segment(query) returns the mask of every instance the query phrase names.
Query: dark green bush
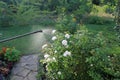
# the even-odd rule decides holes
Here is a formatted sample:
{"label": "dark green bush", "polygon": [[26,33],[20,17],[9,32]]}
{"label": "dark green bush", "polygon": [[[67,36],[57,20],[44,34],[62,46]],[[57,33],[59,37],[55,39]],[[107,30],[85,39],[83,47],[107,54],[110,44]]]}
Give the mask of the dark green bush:
{"label": "dark green bush", "polygon": [[[90,52],[93,54],[95,55],[93,55],[89,58],[88,57],[87,62],[91,65],[88,74],[89,72],[89,74],[93,79],[94,80],[113,80],[118,79],[119,80],[120,78],[120,62],[119,64],[120,60],[120,53],[118,54],[113,54],[115,53],[110,54],[112,53],[106,50],[107,49],[102,49],[102,50],[98,48]],[[94,52],[98,52],[95,54],[94,53]]]}
{"label": "dark green bush", "polygon": [[60,32],[67,32],[67,31],[73,34],[76,32],[79,26],[76,21],[76,18],[72,15],[63,15],[63,16],[58,18],[57,22],[56,27]]}
{"label": "dark green bush", "polygon": [[109,5],[105,5],[105,12],[111,14],[113,14],[116,8],[115,6]]}
{"label": "dark green bush", "polygon": [[110,24],[112,21],[113,23],[113,21],[109,19],[104,17],[94,16],[89,16],[87,20],[86,19],[86,23],[93,24],[103,25],[104,24]]}

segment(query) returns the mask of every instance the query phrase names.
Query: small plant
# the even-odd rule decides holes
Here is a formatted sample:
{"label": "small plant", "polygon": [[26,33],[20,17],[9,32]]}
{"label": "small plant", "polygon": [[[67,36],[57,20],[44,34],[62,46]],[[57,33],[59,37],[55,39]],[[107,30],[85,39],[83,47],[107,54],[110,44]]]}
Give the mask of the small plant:
{"label": "small plant", "polygon": [[7,48],[5,47],[4,46],[0,52],[0,60],[4,60],[4,56],[6,52]]}
{"label": "small plant", "polygon": [[5,60],[13,62],[18,61],[20,57],[20,52],[14,48],[7,48],[7,50],[4,56]]}

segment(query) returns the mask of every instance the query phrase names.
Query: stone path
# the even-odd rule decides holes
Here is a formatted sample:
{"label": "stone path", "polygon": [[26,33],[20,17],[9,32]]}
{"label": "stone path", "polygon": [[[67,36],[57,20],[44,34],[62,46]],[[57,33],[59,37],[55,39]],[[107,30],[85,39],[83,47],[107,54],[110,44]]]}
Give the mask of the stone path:
{"label": "stone path", "polygon": [[21,57],[20,61],[13,67],[11,75],[11,80],[36,80],[36,76],[38,72],[38,63],[39,65],[38,60],[38,56],[40,55],[37,54],[33,54],[35,55],[29,55]]}
{"label": "stone path", "polygon": [[[39,55],[40,54],[31,54],[33,55],[29,55],[21,57],[20,61],[13,67],[11,75],[11,79],[9,80],[37,80],[36,77],[36,76],[38,72],[38,67],[39,61],[38,63],[39,59],[38,61],[39,57],[38,59]],[[42,47],[42,46],[45,42],[46,44],[46,42],[45,36],[48,35],[49,37],[53,29],[43,29],[43,36],[42,34],[34,37],[37,38],[40,36],[41,38],[40,37],[41,43],[41,49]],[[37,45],[38,45],[40,44],[35,44]],[[36,43],[32,43],[34,44]]]}

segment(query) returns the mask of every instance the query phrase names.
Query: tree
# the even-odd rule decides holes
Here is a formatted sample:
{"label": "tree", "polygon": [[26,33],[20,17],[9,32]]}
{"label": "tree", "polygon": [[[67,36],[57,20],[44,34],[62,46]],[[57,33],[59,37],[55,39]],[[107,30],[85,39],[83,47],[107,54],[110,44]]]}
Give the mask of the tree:
{"label": "tree", "polygon": [[33,5],[29,2],[29,0],[16,1],[14,0],[11,8],[12,10],[16,9],[16,12],[12,14],[13,20],[12,22],[14,26],[15,25],[22,26],[31,24],[31,21],[38,15],[39,11],[38,12],[37,8],[33,7],[35,6]]}
{"label": "tree", "polygon": [[15,25],[20,26],[31,25],[29,24],[33,23],[33,19],[37,17],[36,16],[40,15],[39,14],[39,10],[32,4],[34,2],[27,0],[20,0],[22,1],[18,0],[11,0],[10,4],[6,3],[8,2],[0,1],[0,25],[3,26],[8,26],[6,27],[11,26],[17,26]]}
{"label": "tree", "polygon": [[10,22],[12,19],[11,15],[12,13],[7,3],[2,1],[0,1],[0,28],[2,26],[3,27],[12,25],[10,23]]}
{"label": "tree", "polygon": [[106,4],[110,4],[111,6],[114,5],[115,6],[116,5],[118,0],[101,0],[101,3]]}

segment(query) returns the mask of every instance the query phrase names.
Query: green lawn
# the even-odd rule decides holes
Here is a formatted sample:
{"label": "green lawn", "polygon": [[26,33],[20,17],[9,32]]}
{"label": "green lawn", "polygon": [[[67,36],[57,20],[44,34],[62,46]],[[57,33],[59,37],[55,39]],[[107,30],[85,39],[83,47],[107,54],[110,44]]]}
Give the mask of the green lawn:
{"label": "green lawn", "polygon": [[[36,33],[38,34],[34,34],[20,38],[9,41],[8,42],[0,43],[0,48],[5,47],[15,47],[19,50],[24,54],[31,53],[35,53],[40,52],[41,44],[42,43],[40,39],[44,36],[43,35],[42,33]],[[22,27],[5,27],[7,28],[3,27],[5,28],[0,27],[0,33],[2,33],[2,37],[0,37],[0,40],[14,36],[30,32],[42,29],[42,27],[40,26],[26,26]]]}
{"label": "green lawn", "polygon": [[94,33],[103,32],[104,36],[106,36],[108,38],[115,38],[116,36],[115,35],[116,33],[114,29],[113,29],[115,25],[116,24],[112,23],[110,24],[99,25],[93,24],[87,24],[85,25],[88,30]]}

